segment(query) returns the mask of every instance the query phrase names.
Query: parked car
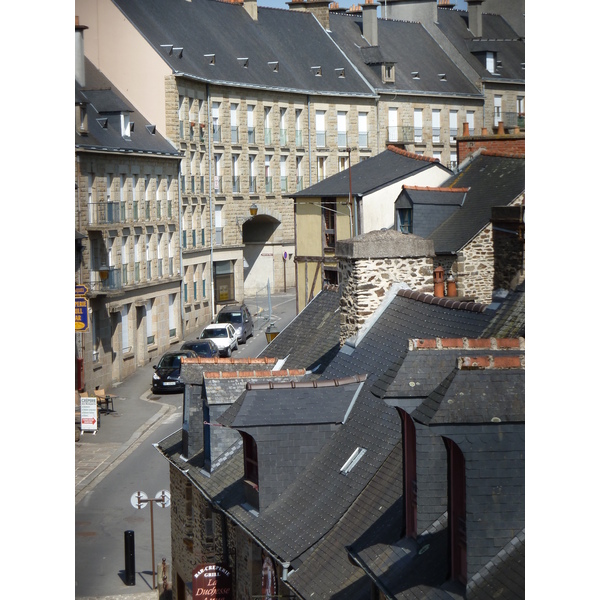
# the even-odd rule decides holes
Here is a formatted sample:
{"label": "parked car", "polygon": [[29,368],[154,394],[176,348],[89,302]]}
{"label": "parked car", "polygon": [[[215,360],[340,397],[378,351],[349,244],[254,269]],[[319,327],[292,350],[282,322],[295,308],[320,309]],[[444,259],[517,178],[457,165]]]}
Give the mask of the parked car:
{"label": "parked car", "polygon": [[218,346],[221,356],[231,356],[232,351],[238,349],[238,342],[236,333],[234,327],[229,323],[225,323],[221,324],[212,324],[208,325],[203,329],[199,339],[202,340],[211,340]]}
{"label": "parked car", "polygon": [[182,350],[164,353],[157,364],[152,367],[156,370],[152,377],[152,393],[167,392],[182,392],[184,389],[184,384],[181,379],[181,358],[197,357],[197,354],[192,350]]}
{"label": "parked car", "polygon": [[198,340],[187,341],[182,344],[181,350],[193,350],[199,357],[208,358],[218,357],[220,353],[219,349],[215,343],[210,339],[204,340],[196,339]]}
{"label": "parked car", "polygon": [[221,309],[216,318],[215,323],[231,323],[236,331],[237,338],[239,343],[245,344],[248,337],[252,336],[254,327],[252,317],[249,310],[245,304],[237,304],[233,305],[228,305]]}

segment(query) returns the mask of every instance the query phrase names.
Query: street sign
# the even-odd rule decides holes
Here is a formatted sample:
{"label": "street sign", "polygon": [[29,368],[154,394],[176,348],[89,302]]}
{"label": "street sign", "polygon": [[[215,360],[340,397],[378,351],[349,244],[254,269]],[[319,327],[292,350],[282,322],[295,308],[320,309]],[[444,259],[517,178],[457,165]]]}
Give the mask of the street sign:
{"label": "street sign", "polygon": [[78,296],[82,296],[88,293],[88,287],[82,284],[76,284],[75,287],[75,295]]}
{"label": "street sign", "polygon": [[161,490],[156,494],[155,498],[157,501],[158,506],[161,507],[165,508],[170,506],[170,495],[169,491],[165,490]]}
{"label": "street sign", "polygon": [[89,311],[88,301],[85,297],[75,295],[75,332],[84,332],[88,331],[89,327],[88,315]]}
{"label": "street sign", "polygon": [[98,427],[97,397],[80,397],[80,412],[81,424],[80,428],[82,432],[91,431],[95,433]]}
{"label": "street sign", "polygon": [[137,491],[132,495],[130,500],[133,507],[137,509],[143,509],[148,503],[148,496],[142,491]]}

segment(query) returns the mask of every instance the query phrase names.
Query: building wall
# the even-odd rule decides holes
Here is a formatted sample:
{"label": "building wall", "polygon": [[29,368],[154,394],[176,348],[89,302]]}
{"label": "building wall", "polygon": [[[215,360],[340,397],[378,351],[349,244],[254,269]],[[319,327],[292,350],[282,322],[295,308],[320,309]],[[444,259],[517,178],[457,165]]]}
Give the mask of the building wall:
{"label": "building wall", "polygon": [[[76,164],[76,182],[75,221],[77,230],[85,233],[81,264],[75,281],[88,286],[89,314],[89,331],[79,334],[84,365],[85,388],[91,390],[98,386],[106,389],[133,372],[138,367],[156,359],[173,344],[181,340],[181,282],[179,262],[177,180],[178,160],[155,157],[125,156],[86,152],[79,152]],[[148,203],[145,194],[145,182],[149,182]],[[103,279],[103,268],[108,268],[107,277]],[[149,314],[146,309],[149,301],[152,306]],[[137,259],[135,248],[136,237],[138,241]],[[169,236],[172,255],[169,259]],[[128,327],[124,337],[124,322]],[[169,310],[169,298],[173,306]],[[162,256],[159,260],[159,245]],[[150,243],[146,254],[148,238]]]}

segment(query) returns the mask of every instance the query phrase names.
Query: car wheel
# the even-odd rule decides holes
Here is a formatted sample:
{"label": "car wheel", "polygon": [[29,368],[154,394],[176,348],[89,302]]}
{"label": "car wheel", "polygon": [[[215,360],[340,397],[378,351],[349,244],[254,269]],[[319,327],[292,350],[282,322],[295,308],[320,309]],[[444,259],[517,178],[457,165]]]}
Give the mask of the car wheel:
{"label": "car wheel", "polygon": [[238,348],[238,344],[237,340],[236,340],[233,350],[236,350],[237,352]]}
{"label": "car wheel", "polygon": [[226,357],[231,357],[232,352],[231,347],[228,347],[226,353]]}
{"label": "car wheel", "polygon": [[240,341],[241,344],[245,344],[247,339],[246,336],[245,332],[242,336],[241,340]]}

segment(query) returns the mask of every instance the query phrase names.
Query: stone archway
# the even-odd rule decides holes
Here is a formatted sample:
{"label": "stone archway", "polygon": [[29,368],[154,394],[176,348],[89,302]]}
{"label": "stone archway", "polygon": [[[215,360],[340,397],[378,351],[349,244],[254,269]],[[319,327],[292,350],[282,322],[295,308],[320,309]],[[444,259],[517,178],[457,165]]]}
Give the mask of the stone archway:
{"label": "stone archway", "polygon": [[277,231],[281,224],[281,220],[271,215],[259,214],[246,221],[243,225],[244,287],[244,296],[254,294],[265,288],[269,280],[272,289],[278,285],[274,259],[282,253],[281,244],[278,239]]}

